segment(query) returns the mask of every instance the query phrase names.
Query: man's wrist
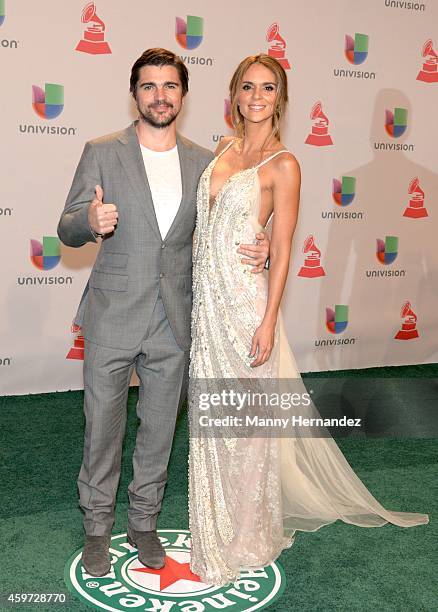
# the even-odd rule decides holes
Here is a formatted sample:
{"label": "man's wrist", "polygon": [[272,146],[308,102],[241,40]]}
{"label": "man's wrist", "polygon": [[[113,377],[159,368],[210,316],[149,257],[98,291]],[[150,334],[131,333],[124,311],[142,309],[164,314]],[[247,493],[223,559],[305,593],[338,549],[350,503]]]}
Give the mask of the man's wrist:
{"label": "man's wrist", "polygon": [[98,238],[102,238],[103,236],[103,235],[96,232],[95,232],[91,226],[90,224],[89,227],[90,231],[95,239]]}

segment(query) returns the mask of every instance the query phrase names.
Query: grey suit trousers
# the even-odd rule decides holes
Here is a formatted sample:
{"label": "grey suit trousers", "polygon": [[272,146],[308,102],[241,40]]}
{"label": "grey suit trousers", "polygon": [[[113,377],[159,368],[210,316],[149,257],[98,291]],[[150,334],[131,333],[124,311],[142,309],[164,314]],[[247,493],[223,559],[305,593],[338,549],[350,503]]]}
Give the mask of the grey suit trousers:
{"label": "grey suit trousers", "polygon": [[129,500],[128,523],[134,530],[145,531],[155,529],[158,514],[160,510],[166,481],[168,464],[182,387],[187,371],[188,353],[178,346],[168,321],[161,298],[158,296],[147,331],[140,345],[131,350],[108,348],[86,340],[85,347],[84,374],[85,399],[84,406],[86,420],[83,461],[78,480],[80,504],[84,512],[84,528],[88,535],[108,535],[113,527],[115,499],[120,476],[122,447],[126,424],[126,404],[130,378],[135,367],[140,382],[137,415],[140,421],[133,458],[133,479],[129,486]]}

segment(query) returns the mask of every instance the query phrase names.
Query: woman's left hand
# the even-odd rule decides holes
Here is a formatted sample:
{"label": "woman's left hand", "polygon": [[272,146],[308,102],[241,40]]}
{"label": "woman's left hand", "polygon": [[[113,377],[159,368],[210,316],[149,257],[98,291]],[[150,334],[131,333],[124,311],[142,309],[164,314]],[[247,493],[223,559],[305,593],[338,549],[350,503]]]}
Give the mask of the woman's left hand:
{"label": "woman's left hand", "polygon": [[256,330],[253,337],[249,358],[256,358],[251,364],[251,367],[257,367],[264,364],[270,357],[274,343],[275,325],[263,322]]}

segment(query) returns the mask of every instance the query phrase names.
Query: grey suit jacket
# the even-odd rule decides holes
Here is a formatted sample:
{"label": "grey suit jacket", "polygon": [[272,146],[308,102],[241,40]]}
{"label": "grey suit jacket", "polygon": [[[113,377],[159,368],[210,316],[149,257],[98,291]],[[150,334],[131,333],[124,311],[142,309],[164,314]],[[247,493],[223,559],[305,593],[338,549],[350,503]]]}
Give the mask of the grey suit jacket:
{"label": "grey suit jacket", "polygon": [[190,345],[192,238],[196,216],[196,194],[199,177],[213,157],[211,152],[178,135],[177,142],[182,178],[182,199],[178,212],[166,237],[162,241],[156,218],[150,190],[134,124],[124,130],[86,143],[58,227],[58,234],[62,242],[68,246],[79,247],[95,239],[88,223],[88,208],[95,195],[95,185],[100,184],[104,192],[104,202],[116,203],[119,215],[115,232],[104,238],[79,306],[75,322],[82,326],[85,339],[108,347],[130,349],[138,345],[145,336],[157,296],[161,295],[169,322],[178,345],[186,351]]}

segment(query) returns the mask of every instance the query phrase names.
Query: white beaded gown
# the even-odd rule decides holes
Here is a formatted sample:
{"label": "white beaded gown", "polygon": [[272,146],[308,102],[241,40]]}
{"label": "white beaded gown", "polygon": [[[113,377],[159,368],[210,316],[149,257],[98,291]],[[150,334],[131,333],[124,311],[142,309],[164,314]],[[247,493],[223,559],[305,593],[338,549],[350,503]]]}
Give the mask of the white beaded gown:
{"label": "white beaded gown", "polygon": [[[256,166],[237,172],[226,181],[212,203],[210,199],[210,178],[218,157],[212,160],[200,179],[197,198],[197,219],[193,251],[193,290],[192,339],[189,392],[190,451],[189,462],[189,512],[192,541],[191,568],[207,584],[223,585],[238,579],[241,568],[265,566],[277,558],[283,549],[289,547],[297,530],[314,531],[337,520],[365,527],[379,527],[388,522],[405,527],[428,523],[426,514],[389,512],[374,498],[354,472],[332,437],[304,437],[297,431],[295,437],[239,438],[222,438],[215,436],[198,436],[192,425],[198,417],[196,402],[196,380],[203,379],[300,378],[280,317],[276,332],[274,348],[267,363],[252,370],[248,356],[253,335],[262,320],[267,302],[268,274],[252,274],[240,261],[241,256],[236,252],[238,243],[253,243],[255,232],[261,229],[258,220],[260,200],[259,168],[278,153]],[[308,414],[319,414],[313,405]]]}

